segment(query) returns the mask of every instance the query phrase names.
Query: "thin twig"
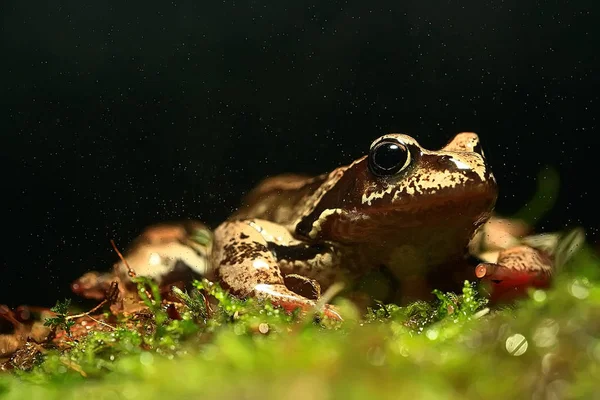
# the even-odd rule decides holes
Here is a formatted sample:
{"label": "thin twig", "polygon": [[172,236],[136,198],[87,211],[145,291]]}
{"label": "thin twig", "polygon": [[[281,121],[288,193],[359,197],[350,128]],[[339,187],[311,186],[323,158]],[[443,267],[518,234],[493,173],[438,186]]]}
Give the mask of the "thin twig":
{"label": "thin twig", "polygon": [[316,310],[322,311],[327,303],[328,303],[338,294],[343,290],[345,286],[343,282],[335,282],[329,287],[317,301],[315,307]]}
{"label": "thin twig", "polygon": [[69,368],[79,373],[84,377],[87,377],[87,373],[77,364],[69,360],[63,359],[61,358],[60,362]]}
{"label": "thin twig", "polygon": [[90,315],[88,315],[86,316],[92,320],[97,323],[105,326],[113,330],[117,329],[115,328],[117,327],[110,326],[112,325],[106,323],[103,321],[96,319]]}
{"label": "thin twig", "polygon": [[80,318],[86,316],[96,311],[103,306],[108,302],[107,298],[100,303],[96,306],[90,310],[86,312],[78,314],[66,316],[65,319],[68,320]]}
{"label": "thin twig", "polygon": [[124,257],[118,249],[113,239],[110,240],[110,241],[113,248],[123,263],[124,263],[128,270],[128,274],[131,278],[135,278],[137,275],[133,269],[130,266]]}
{"label": "thin twig", "polygon": [[[121,253],[116,246],[116,245],[112,239],[110,241],[113,248],[114,249],[121,260],[127,268],[128,270],[128,276],[132,279],[137,277],[137,275],[135,272],[130,266],[124,257]],[[147,295],[149,299],[155,300],[153,296],[151,296],[150,292],[144,287],[144,291],[146,295]]]}

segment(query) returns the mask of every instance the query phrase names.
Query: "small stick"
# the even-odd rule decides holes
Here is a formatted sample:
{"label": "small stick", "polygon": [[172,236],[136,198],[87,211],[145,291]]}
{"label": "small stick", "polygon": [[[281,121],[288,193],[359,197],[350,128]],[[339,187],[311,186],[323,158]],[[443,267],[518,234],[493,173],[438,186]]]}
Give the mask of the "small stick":
{"label": "small stick", "polygon": [[128,270],[128,274],[130,278],[134,278],[137,276],[135,272],[130,266],[124,257],[118,249],[113,239],[111,239],[110,242],[113,248],[121,260],[127,268]]}
{"label": "small stick", "polygon": [[105,326],[113,330],[117,329],[111,325],[106,323],[103,321],[96,319],[90,315],[88,315],[86,316],[92,320],[97,323]]}
{"label": "small stick", "polygon": [[96,306],[90,310],[86,312],[78,314],[66,316],[64,320],[68,320],[75,319],[87,316],[89,317],[91,313],[92,313],[96,311],[108,302],[107,298],[100,303]]}
{"label": "small stick", "polygon": [[75,371],[82,375],[83,377],[87,377],[87,373],[77,364],[69,360],[68,360],[61,358],[60,361],[62,364]]}
{"label": "small stick", "polygon": [[70,315],[65,317],[66,320],[74,319],[86,316],[90,317],[90,314],[96,311],[106,304],[106,303],[114,301],[114,297],[113,293],[117,290],[117,286],[118,286],[117,282],[112,282],[111,285],[110,289],[109,289],[107,298],[105,299],[96,306],[90,310],[86,312],[74,315]]}
{"label": "small stick", "polygon": [[[110,241],[113,248],[116,252],[121,260],[127,268],[128,270],[128,276],[132,279],[136,277],[137,277],[137,275],[133,269],[130,266],[124,257],[118,249],[114,241],[114,240],[111,239]],[[144,288],[144,290],[149,299],[153,299],[148,290]]]}
{"label": "small stick", "polygon": [[336,282],[330,286],[321,297],[317,300],[315,308],[318,310],[322,310],[326,304],[330,302],[333,298],[343,290],[345,286],[343,282]]}
{"label": "small stick", "polygon": [[[73,315],[69,315],[65,317],[65,321],[71,320],[83,317],[87,317],[91,319],[96,322],[106,326],[114,330],[115,328],[110,325],[103,322],[92,317],[90,314],[96,311],[106,304],[109,303],[113,303],[115,300],[115,294],[118,290],[118,282],[112,282],[106,298],[96,306],[90,310],[86,312],[78,314]],[[46,342],[52,341],[56,336],[56,326],[54,326],[46,338]],[[69,338],[72,335],[68,334]]]}

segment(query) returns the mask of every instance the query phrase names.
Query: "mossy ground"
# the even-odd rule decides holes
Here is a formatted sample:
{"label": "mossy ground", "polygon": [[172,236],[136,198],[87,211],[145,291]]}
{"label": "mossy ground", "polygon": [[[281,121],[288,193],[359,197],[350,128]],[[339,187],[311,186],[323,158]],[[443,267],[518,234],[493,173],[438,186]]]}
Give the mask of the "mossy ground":
{"label": "mossy ground", "polygon": [[[416,398],[423,399],[478,398],[495,399],[518,398],[591,398],[596,395],[600,371],[600,263],[592,251],[584,247],[569,263],[550,291],[531,291],[529,297],[510,308],[490,310],[471,285],[467,283],[459,296],[442,294],[434,304],[417,303],[408,307],[382,306],[361,319],[353,307],[342,299],[338,303],[347,319],[342,323],[285,314],[269,305],[234,300],[216,286],[203,283],[187,298],[181,320],[171,320],[161,308],[151,304],[151,320],[138,322],[148,328],[141,333],[115,324],[117,329],[93,333],[66,352],[50,351],[44,355],[44,361],[31,371],[0,375],[0,399],[75,399],[256,398],[326,399],[331,398]],[[220,303],[208,316],[200,293],[212,293]]]}

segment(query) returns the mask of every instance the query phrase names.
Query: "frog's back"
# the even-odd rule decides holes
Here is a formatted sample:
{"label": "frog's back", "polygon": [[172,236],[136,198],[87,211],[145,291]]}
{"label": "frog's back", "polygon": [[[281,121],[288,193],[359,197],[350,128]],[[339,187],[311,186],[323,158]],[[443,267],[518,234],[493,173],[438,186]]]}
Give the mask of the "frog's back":
{"label": "frog's back", "polygon": [[286,174],[267,178],[245,196],[242,202],[242,206],[236,212],[231,215],[230,220],[253,218],[259,218],[275,222],[280,224],[289,226],[297,216],[298,209],[304,207],[310,197],[322,184],[327,178],[327,174],[314,177],[296,174]]}

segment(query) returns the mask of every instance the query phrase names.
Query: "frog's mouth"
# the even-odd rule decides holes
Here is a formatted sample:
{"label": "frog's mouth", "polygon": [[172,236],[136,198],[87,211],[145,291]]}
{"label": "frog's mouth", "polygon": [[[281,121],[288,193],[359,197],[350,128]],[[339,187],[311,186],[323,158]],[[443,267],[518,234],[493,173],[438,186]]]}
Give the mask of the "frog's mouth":
{"label": "frog's mouth", "polygon": [[488,190],[472,191],[459,196],[454,190],[453,195],[445,196],[441,193],[418,199],[409,199],[390,204],[373,207],[354,208],[349,210],[338,210],[321,219],[319,231],[330,240],[349,243],[369,242],[375,240],[394,240],[394,238],[407,238],[419,236],[424,233],[422,240],[426,239],[427,235],[432,235],[442,232],[449,235],[458,235],[466,237],[470,237],[478,227],[487,221],[491,215],[497,196]]}
{"label": "frog's mouth", "polygon": [[387,177],[373,177],[364,161],[356,162],[354,173],[344,175],[320,200],[319,204],[296,226],[296,232],[311,239],[318,238],[348,243],[358,243],[375,240],[381,240],[418,233],[422,231],[448,230],[467,236],[488,219],[496,201],[497,189],[495,179],[478,154],[473,153],[473,157],[460,157],[470,169],[457,169],[451,156],[421,154],[414,165],[401,174]]}
{"label": "frog's mouth", "polygon": [[368,206],[357,207],[357,210],[374,218],[379,214],[385,214],[400,223],[421,225],[420,221],[438,220],[442,221],[458,219],[475,215],[481,212],[489,212],[494,208],[497,198],[497,192],[494,179],[476,184],[471,181],[461,186],[440,188],[421,188],[420,192],[416,195],[408,191],[391,194],[387,199],[383,198],[373,202]]}

